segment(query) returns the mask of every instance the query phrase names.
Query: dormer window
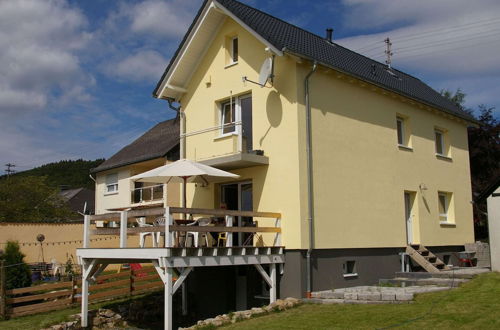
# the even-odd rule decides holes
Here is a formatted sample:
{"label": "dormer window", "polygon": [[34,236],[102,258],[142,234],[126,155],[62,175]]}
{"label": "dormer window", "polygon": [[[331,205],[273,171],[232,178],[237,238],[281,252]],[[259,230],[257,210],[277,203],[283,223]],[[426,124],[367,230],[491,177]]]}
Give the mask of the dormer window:
{"label": "dormer window", "polygon": [[238,62],[238,37],[233,37],[231,41],[231,59],[230,64],[233,64]]}

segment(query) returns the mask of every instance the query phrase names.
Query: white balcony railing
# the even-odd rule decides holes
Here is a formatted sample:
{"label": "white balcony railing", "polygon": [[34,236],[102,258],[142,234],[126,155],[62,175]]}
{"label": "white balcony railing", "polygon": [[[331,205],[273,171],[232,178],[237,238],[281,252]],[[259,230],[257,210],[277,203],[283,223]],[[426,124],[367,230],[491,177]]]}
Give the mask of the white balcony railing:
{"label": "white balcony railing", "polygon": [[132,189],[131,194],[131,204],[145,203],[163,200],[163,191],[164,187],[162,183],[157,185],[149,186]]}

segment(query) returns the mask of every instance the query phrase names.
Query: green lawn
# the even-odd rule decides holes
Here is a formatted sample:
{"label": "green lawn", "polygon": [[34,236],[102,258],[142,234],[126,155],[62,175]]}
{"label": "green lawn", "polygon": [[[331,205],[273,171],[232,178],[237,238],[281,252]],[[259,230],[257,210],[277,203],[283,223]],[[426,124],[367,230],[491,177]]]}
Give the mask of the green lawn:
{"label": "green lawn", "polygon": [[418,296],[413,304],[397,305],[327,305],[305,304],[293,309],[240,322],[223,328],[224,329],[309,329],[378,329],[382,328],[419,329],[500,329],[500,273],[488,273],[480,276],[457,289],[435,293],[423,294]]}
{"label": "green lawn", "polygon": [[[376,329],[388,327],[398,324],[403,324],[396,328],[414,329],[500,329],[500,273],[488,273],[480,276],[457,289],[435,293],[418,295],[415,303],[402,305],[325,305],[305,304],[293,309],[256,318],[225,327],[222,329],[309,329]],[[0,329],[39,329],[66,320],[68,316],[79,312],[79,308],[63,310],[22,317],[0,322]],[[99,303],[90,308],[107,307],[116,304],[123,300]],[[406,321],[419,318],[411,323]]]}

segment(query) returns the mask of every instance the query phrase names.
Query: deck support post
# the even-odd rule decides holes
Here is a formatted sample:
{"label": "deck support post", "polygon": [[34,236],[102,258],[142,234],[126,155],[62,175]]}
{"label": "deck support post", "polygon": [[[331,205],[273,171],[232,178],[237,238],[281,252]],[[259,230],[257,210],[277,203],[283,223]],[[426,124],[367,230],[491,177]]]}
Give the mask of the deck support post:
{"label": "deck support post", "polygon": [[93,275],[98,269],[97,260],[93,258],[90,262],[87,260],[82,258],[82,290],[81,321],[81,326],[84,328],[88,326],[88,304],[89,282],[89,277]]}
{"label": "deck support post", "polygon": [[[172,297],[174,292],[172,283],[173,275],[173,268],[167,266],[165,261],[157,260],[152,260],[153,264],[164,284],[164,330],[172,330]],[[160,263],[161,264],[166,266],[164,268],[160,267]]]}
{"label": "deck support post", "polygon": [[272,303],[276,301],[277,297],[277,293],[276,268],[276,264],[272,263],[274,264],[270,264],[270,276],[272,284],[270,288],[270,303]]}
{"label": "deck support post", "polygon": [[270,289],[270,303],[272,303],[276,301],[277,297],[277,293],[276,268],[276,264],[273,263],[269,265],[270,267],[270,274],[268,275],[266,271],[264,269],[260,264],[256,264],[254,265],[268,285],[269,285]]}
{"label": "deck support post", "polygon": [[127,244],[127,228],[128,218],[127,211],[121,211],[120,214],[120,248],[126,248]]}

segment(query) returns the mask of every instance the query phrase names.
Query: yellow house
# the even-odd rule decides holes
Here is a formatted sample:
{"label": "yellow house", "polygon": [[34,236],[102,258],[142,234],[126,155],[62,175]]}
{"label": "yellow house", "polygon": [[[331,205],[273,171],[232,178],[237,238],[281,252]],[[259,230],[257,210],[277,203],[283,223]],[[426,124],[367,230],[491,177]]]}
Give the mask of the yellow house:
{"label": "yellow house", "polygon": [[179,198],[178,184],[169,184],[167,193],[166,185],[161,184],[133,182],[129,177],[169,163],[179,158],[179,122],[177,118],[160,122],[130,144],[126,146],[97,167],[91,171],[95,178],[96,185],[95,194],[95,214],[103,214],[112,209],[157,205],[177,205]]}
{"label": "yellow house", "polygon": [[[286,261],[280,283],[281,296],[302,296],[304,292],[376,282],[379,278],[390,277],[402,267],[401,255],[409,246],[423,245],[444,261],[435,267],[455,262],[453,252],[463,250],[463,245],[474,241],[472,214],[467,128],[474,120],[419,79],[358,54],[335,43],[328,37],[320,37],[239,2],[231,0],[205,0],[153,93],[155,97],[168,101],[170,107],[178,110],[180,119],[180,156],[239,174],[241,180],[201,186],[188,185],[188,207],[217,208],[223,203],[230,209],[281,212]],[[240,224],[251,221],[240,217]]]}

